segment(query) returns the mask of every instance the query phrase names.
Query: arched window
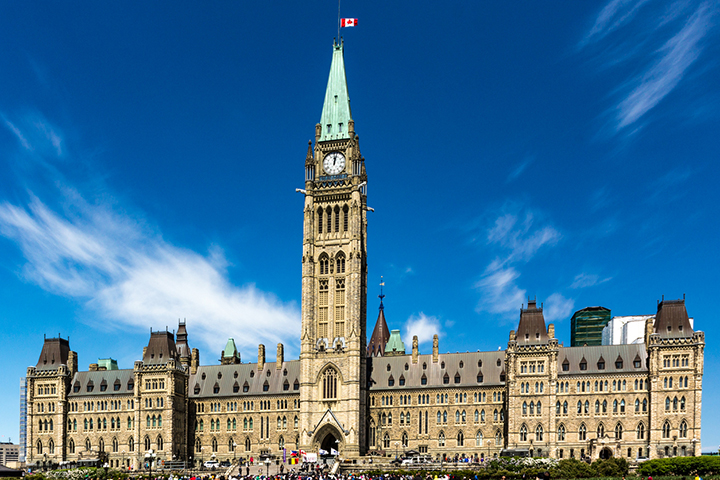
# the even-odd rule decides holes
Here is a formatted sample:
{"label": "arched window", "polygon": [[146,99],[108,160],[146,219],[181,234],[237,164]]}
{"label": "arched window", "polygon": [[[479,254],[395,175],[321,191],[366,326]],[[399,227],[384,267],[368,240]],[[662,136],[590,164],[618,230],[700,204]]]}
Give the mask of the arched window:
{"label": "arched window", "polygon": [[680,410],[683,411],[685,410],[686,401],[684,395],[680,400]]}
{"label": "arched window", "polygon": [[578,439],[581,441],[585,441],[587,437],[587,429],[585,425],[586,424],[581,424],[578,431]]}
{"label": "arched window", "polygon": [[618,423],[615,428],[615,439],[618,440],[622,440],[623,430],[622,424]]}
{"label": "arched window", "polygon": [[73,439],[70,439],[69,444],[69,453],[74,454],[75,452],[75,444]]}
{"label": "arched window", "polygon": [[682,438],[687,438],[687,432],[688,428],[687,423],[683,420],[680,425],[679,430],[679,437]]}
{"label": "arched window", "polygon": [[343,205],[343,232],[347,232],[349,228],[349,209],[347,205]]}
{"label": "arched window", "polygon": [[323,399],[333,399],[337,397],[337,371],[333,368],[328,368],[323,374]]}
{"label": "arched window", "polygon": [[563,424],[561,424],[558,428],[557,437],[558,441],[564,441],[566,432],[565,428]]}
{"label": "arched window", "polygon": [[447,411],[443,411],[443,423],[447,423]]}
{"label": "arched window", "polygon": [[[445,436],[443,432],[440,432],[440,433],[438,437],[438,446],[440,447],[444,447],[445,445]],[[387,437],[387,434],[386,435]],[[389,444],[388,445],[389,447]]]}
{"label": "arched window", "polygon": [[112,443],[112,452],[117,453],[118,451],[118,442],[116,438],[113,438]]}
{"label": "arched window", "polygon": [[43,454],[43,446],[41,441],[39,440],[37,441],[36,448],[37,454],[39,455]]}
{"label": "arched window", "polygon": [[476,434],[475,442],[475,446],[482,446],[483,442],[483,436],[482,432],[478,431]]}
{"label": "arched window", "polygon": [[88,437],[85,442],[85,451],[90,452],[91,450],[91,443]]}
{"label": "arched window", "polygon": [[458,423],[460,422],[460,412],[456,410],[455,415],[455,422]]}
{"label": "arched window", "polygon": [[640,401],[641,400],[637,399],[635,401],[635,412],[639,412],[640,410]]}
{"label": "arched window", "polygon": [[459,431],[457,435],[457,446],[460,447],[464,446],[464,435],[462,431]]}
{"label": "arched window", "polygon": [[388,433],[385,433],[384,437],[383,438],[383,447],[386,448],[390,448],[390,438]]}
{"label": "arched window", "polygon": [[251,450],[251,442],[249,437],[246,437],[245,442],[245,451],[248,452]]}
{"label": "arched window", "polygon": [[620,413],[625,413],[625,401],[623,398],[620,403]]}
{"label": "arched window", "polygon": [[481,411],[481,422],[485,422],[485,412],[483,408]]}
{"label": "arched window", "polygon": [[567,415],[568,413],[568,403],[569,402],[565,401],[563,403],[563,415]]}
{"label": "arched window", "polygon": [[320,275],[325,275],[329,274],[329,258],[327,255],[323,254],[319,259]]}
{"label": "arched window", "polygon": [[670,426],[669,422],[666,421],[663,425],[662,430],[662,438],[670,438]]}
{"label": "arched window", "polygon": [[345,272],[345,257],[343,254],[339,254],[336,258],[336,273],[340,274],[344,274]]}
{"label": "arched window", "polygon": [[522,409],[522,415],[527,415],[527,408],[528,406],[526,402],[523,402]]}
{"label": "arched window", "polygon": [[642,411],[645,412],[647,411],[647,399],[643,399],[642,406]]}
{"label": "arched window", "polygon": [[[212,452],[215,452],[215,454],[218,450],[218,443],[216,438],[213,438],[212,443]],[[158,448],[159,450],[159,447]]]}
{"label": "arched window", "polygon": [[128,448],[130,452],[134,451],[134,441],[133,437],[129,437],[128,442]]}
{"label": "arched window", "polygon": [[527,441],[527,428],[525,424],[523,424],[520,429],[519,434],[519,441]]}
{"label": "arched window", "polygon": [[146,451],[150,450],[151,446],[151,444],[150,440],[148,436],[146,436],[144,440],[145,451]]}
{"label": "arched window", "polygon": [[669,398],[670,397],[666,397],[665,404],[665,410],[668,411],[670,410],[670,406],[671,402]]}
{"label": "arched window", "polygon": [[540,415],[542,414],[542,405],[541,401],[538,401],[537,404],[537,414]]}
{"label": "arched window", "polygon": [[[676,397],[674,397],[673,402],[673,410],[676,411],[678,410],[678,398]],[[51,426],[52,428],[52,425]]]}
{"label": "arched window", "polygon": [[535,436],[535,440],[538,441],[542,441],[543,439],[543,429],[542,425],[538,425],[536,428]]}
{"label": "arched window", "polygon": [[602,403],[602,413],[607,413],[607,400],[604,400]]}
{"label": "arched window", "polygon": [[613,413],[617,413],[618,411],[618,402],[619,401],[615,400],[613,402]]}
{"label": "arched window", "polygon": [[597,437],[598,439],[604,436],[605,430],[604,431],[604,426],[602,423],[598,425],[597,430]]}
{"label": "arched window", "polygon": [[643,440],[645,436],[645,427],[643,423],[639,423],[636,429],[636,436],[638,440]]}

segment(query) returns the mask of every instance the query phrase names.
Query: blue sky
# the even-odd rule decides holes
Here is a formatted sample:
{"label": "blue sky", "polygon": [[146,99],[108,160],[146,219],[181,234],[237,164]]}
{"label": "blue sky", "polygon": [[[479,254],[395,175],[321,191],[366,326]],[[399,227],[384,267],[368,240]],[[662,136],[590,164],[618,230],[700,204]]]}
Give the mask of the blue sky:
{"label": "blue sky", "polygon": [[[720,434],[709,427],[720,420],[712,399],[718,395],[715,307],[718,282],[720,107],[719,2],[630,0],[603,2],[346,2],[342,16],[359,18],[359,26],[343,30],[350,99],[369,176],[369,303],[368,330],[374,326],[380,277],[385,276],[386,318],[407,339],[418,333],[422,351],[429,351],[432,333],[439,332],[441,351],[492,350],[505,346],[527,297],[537,297],[561,341],[569,344],[572,311],[591,305],[604,305],[617,315],[653,314],[659,298],[686,298],[689,313],[706,336],[702,446],[718,446]],[[255,361],[260,341],[271,351],[282,340],[290,357],[298,355],[302,215],[303,162],[320,115],[338,20],[334,2],[158,2],[8,2],[0,19],[0,257],[0,339],[6,350],[0,408],[0,441],[18,440],[18,379],[37,361],[44,335],[69,337],[83,370],[99,358],[114,357],[124,369],[141,356],[150,329],[177,328],[177,318],[187,318],[190,346],[200,348],[202,363],[216,363],[228,337],[234,337],[245,361]]]}

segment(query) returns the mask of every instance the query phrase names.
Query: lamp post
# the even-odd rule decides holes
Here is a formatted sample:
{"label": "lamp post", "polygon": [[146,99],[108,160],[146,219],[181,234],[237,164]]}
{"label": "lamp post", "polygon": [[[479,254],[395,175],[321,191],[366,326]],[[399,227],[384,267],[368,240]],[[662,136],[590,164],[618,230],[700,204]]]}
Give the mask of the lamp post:
{"label": "lamp post", "polygon": [[234,441],[232,445],[233,447],[233,463],[237,462],[236,461],[236,449],[237,445]]}
{"label": "lamp post", "polygon": [[693,456],[696,456],[696,446],[698,441],[699,441],[696,436],[692,439],[693,449]]}
{"label": "lamp post", "polygon": [[156,456],[155,452],[151,449],[146,452],[145,457],[149,467],[149,476],[152,476],[152,468],[154,460]]}
{"label": "lamp post", "polygon": [[396,450],[396,455],[395,459],[397,460],[398,458],[398,454],[399,442],[397,441],[395,442],[394,443]]}
{"label": "lamp post", "polygon": [[270,463],[271,463],[269,458],[268,457],[265,461],[266,467],[266,477],[269,477],[269,469]]}
{"label": "lamp post", "polygon": [[487,442],[488,452],[487,461],[489,461],[490,455],[490,447],[492,443],[492,440],[488,439]]}

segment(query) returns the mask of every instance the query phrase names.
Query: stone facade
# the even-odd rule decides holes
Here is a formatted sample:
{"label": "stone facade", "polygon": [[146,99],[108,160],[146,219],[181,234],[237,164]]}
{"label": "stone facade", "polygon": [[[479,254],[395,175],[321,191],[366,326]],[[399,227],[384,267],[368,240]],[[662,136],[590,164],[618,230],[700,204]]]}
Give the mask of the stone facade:
{"label": "stone facade", "polygon": [[259,345],[257,363],[243,363],[232,339],[228,341],[217,365],[201,365],[199,349],[190,349],[184,321],[176,334],[152,331],[142,359],[131,369],[115,370],[112,361],[79,372],[77,354],[71,350],[67,339],[46,337],[37,365],[27,369],[27,463],[32,464],[95,461],[138,468],[149,461],[195,461],[242,458],[302,449],[311,452],[339,450],[341,456],[356,457],[372,453],[393,454],[412,449],[438,457],[491,457],[506,449],[559,458],[623,456],[634,462],[640,456],[699,455],[704,334],[692,329],[683,300],[660,302],[655,316],[647,317],[644,344],[564,347],[534,301],[521,310],[517,331],[512,331],[505,351],[440,354],[437,334],[430,354],[420,354],[416,337],[409,355],[400,341],[387,353],[389,334],[382,308],[370,349],[366,338],[367,260],[367,176],[349,107],[342,44],[335,45],[323,112],[305,159],[300,359],[286,361],[282,344],[277,346],[275,362],[265,361],[265,345]]}

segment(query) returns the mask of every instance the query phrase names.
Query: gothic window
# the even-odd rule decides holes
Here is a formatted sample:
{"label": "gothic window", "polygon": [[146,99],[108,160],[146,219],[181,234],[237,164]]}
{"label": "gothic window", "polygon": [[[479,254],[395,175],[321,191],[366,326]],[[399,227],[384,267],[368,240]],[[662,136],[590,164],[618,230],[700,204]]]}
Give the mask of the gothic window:
{"label": "gothic window", "polygon": [[345,258],[343,254],[339,254],[336,259],[336,273],[339,274],[344,274],[345,272]]}
{"label": "gothic window", "polygon": [[670,410],[670,402],[671,404],[669,397],[666,397],[665,404],[665,410],[668,411]]}
{"label": "gothic window", "polygon": [[622,440],[623,428],[621,424],[619,423],[618,423],[615,428],[615,440]]}
{"label": "gothic window", "polygon": [[484,422],[485,422],[485,412],[483,408],[481,411],[481,421]]}
{"label": "gothic window", "polygon": [[385,433],[384,437],[383,438],[383,447],[386,448],[390,448],[390,438],[388,433]]}
{"label": "gothic window", "polygon": [[520,429],[519,434],[519,441],[527,441],[527,428],[525,424],[523,424]]}
{"label": "gothic window", "polygon": [[619,401],[615,400],[613,402],[613,413],[617,413],[618,411],[618,402]]}
{"label": "gothic window", "polygon": [[685,411],[685,405],[686,403],[684,395],[680,400],[680,409],[681,411]]}
{"label": "gothic window", "polygon": [[337,234],[340,230],[340,208],[337,206],[335,206],[334,211],[334,230]]}
{"label": "gothic window", "polygon": [[323,232],[323,210],[324,209],[320,208],[318,210],[318,234],[324,233]]}
{"label": "gothic window", "polygon": [[449,384],[449,376],[446,372],[443,378],[443,384]]}
{"label": "gothic window", "polygon": [[578,440],[583,441],[585,441],[587,437],[587,429],[585,425],[586,424],[581,424],[578,431]]}
{"label": "gothic window", "polygon": [[599,438],[603,437],[605,432],[604,429],[604,425],[601,423],[597,428],[597,438]]}
{"label": "gothic window", "polygon": [[455,377],[454,378],[454,382],[455,384],[459,384],[461,380],[459,373],[456,373]]}
{"label": "gothic window", "polygon": [[329,234],[332,230],[332,211],[331,207],[328,206],[326,209],[326,230]]}
{"label": "gothic window", "polygon": [[460,447],[464,446],[464,435],[462,431],[459,431],[457,435],[457,446]]}
{"label": "gothic window", "polygon": [[[438,437],[438,446],[440,447],[444,447],[445,445],[445,436],[443,432],[440,432],[440,433]],[[388,441],[388,445],[389,447],[389,443]],[[387,437],[387,434],[386,435]]]}
{"label": "gothic window", "polygon": [[673,410],[676,411],[678,410],[678,401],[677,397],[674,397],[673,402]]}
{"label": "gothic window", "polygon": [[687,423],[683,420],[680,425],[679,430],[679,437],[682,438],[686,438],[687,436],[687,432],[688,428]]}
{"label": "gothic window", "polygon": [[536,428],[535,437],[535,441],[543,441],[543,429],[542,425],[538,425]]}
{"label": "gothic window", "polygon": [[620,413],[625,413],[625,401],[623,398],[620,403]]}
{"label": "gothic window", "polygon": [[245,451],[248,452],[251,450],[251,442],[249,437],[246,437],[245,442]]}
{"label": "gothic window", "polygon": [[602,404],[602,413],[607,413],[607,402],[605,399]]}
{"label": "gothic window", "polygon": [[639,423],[636,429],[636,436],[638,440],[640,440],[644,439],[645,435],[645,427],[643,423]]}
{"label": "gothic window", "polygon": [[151,444],[150,440],[148,436],[146,436],[144,440],[145,451],[146,451],[150,450],[151,446]]}
{"label": "gothic window", "polygon": [[343,231],[347,233],[349,226],[349,210],[347,205],[343,205]]}
{"label": "gothic window", "polygon": [[642,411],[645,412],[647,411],[647,399],[643,399]]}
{"label": "gothic window", "polygon": [[566,431],[564,426],[562,423],[558,428],[557,437],[558,441],[564,441],[565,439],[565,435]]}
{"label": "gothic window", "polygon": [[670,438],[670,426],[669,422],[666,421],[663,425],[662,430],[662,438]]}
{"label": "gothic window", "polygon": [[478,431],[476,434],[475,442],[475,446],[482,446],[483,442],[483,436],[482,432]]}
{"label": "gothic window", "polygon": [[325,275],[329,274],[329,258],[327,255],[323,254],[319,259],[320,275]]}
{"label": "gothic window", "polygon": [[335,399],[337,396],[337,374],[336,370],[332,368],[328,368],[323,374],[323,399]]}
{"label": "gothic window", "polygon": [[637,399],[635,401],[635,412],[639,412],[640,410],[640,401],[641,400]]}

